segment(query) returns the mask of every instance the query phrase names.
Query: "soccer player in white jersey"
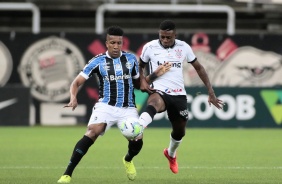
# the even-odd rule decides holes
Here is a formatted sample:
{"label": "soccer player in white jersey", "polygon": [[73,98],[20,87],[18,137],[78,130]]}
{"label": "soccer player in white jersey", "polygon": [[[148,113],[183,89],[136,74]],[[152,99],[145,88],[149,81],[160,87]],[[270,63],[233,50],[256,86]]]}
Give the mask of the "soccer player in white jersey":
{"label": "soccer player in white jersey", "polygon": [[[77,99],[78,88],[90,77],[97,75],[99,79],[99,99],[93,108],[91,116],[89,120],[86,132],[82,138],[77,142],[73,150],[73,152],[67,167],[64,173],[57,182],[60,183],[70,183],[71,181],[72,173],[82,158],[87,152],[91,145],[93,145],[99,136],[104,134],[110,127],[116,124],[119,125],[125,119],[131,117],[139,118],[135,103],[134,88],[139,89],[140,85],[138,62],[136,56],[131,53],[122,51],[123,37],[123,30],[117,26],[112,26],[107,29],[106,43],[107,51],[92,58],[74,80],[71,85],[70,90],[70,102],[64,107],[71,107],[74,111],[78,104]],[[128,179],[134,180],[136,176],[136,171],[132,160],[141,150],[143,144],[142,135],[135,140],[128,140],[128,153],[122,158]],[[154,74],[158,76],[162,75],[170,69],[170,65],[166,62],[164,65],[160,66]],[[150,82],[149,77],[147,77],[147,81]]]}
{"label": "soccer player in white jersey", "polygon": [[[175,23],[170,20],[165,20],[160,24],[159,31],[159,39],[153,40],[145,44],[141,53],[139,65],[141,85],[140,89],[149,93],[150,95],[147,101],[147,106],[145,111],[140,115],[139,120],[144,127],[151,123],[155,114],[166,110],[172,126],[172,131],[170,137],[169,147],[164,149],[164,156],[168,159],[170,168],[173,173],[178,173],[178,164],[176,160],[176,151],[185,135],[186,124],[188,120],[188,109],[183,76],[182,71],[184,61],[192,64],[199,76],[207,88],[209,97],[208,101],[210,105],[212,104],[219,109],[222,109],[223,102],[217,98],[204,68],[197,59],[191,48],[186,42],[176,39],[176,32]],[[165,62],[169,62],[172,64],[172,68],[166,73],[158,78],[153,72],[157,69],[157,67]],[[146,64],[149,64],[150,80],[153,81],[149,86],[144,77],[144,71]]]}

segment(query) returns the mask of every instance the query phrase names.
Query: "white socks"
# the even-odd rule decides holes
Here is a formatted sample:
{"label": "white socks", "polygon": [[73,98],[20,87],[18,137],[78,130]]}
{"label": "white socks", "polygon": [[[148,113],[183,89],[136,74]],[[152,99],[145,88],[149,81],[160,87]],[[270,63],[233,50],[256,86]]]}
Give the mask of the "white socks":
{"label": "white socks", "polygon": [[172,138],[170,134],[170,143],[168,149],[168,155],[173,158],[177,157],[176,156],[176,151],[180,144],[182,140],[180,140],[178,141]]}
{"label": "white socks", "polygon": [[[175,158],[176,155],[176,151],[180,144],[182,140],[180,140],[178,141],[172,138],[170,134],[170,143],[168,149],[168,155],[173,158]],[[146,112],[144,112],[140,115],[139,120],[140,124],[143,125],[144,128],[148,126],[152,121],[152,119],[150,115]]]}
{"label": "white socks", "polygon": [[143,125],[144,128],[148,126],[152,121],[152,119],[150,115],[146,112],[144,112],[140,115],[139,120],[140,124]]}

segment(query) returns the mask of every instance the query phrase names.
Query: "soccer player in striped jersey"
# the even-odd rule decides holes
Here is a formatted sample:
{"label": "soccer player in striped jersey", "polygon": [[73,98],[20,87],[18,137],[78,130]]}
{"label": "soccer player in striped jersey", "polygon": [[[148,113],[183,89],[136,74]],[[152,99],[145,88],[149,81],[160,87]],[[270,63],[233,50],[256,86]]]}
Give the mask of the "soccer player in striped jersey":
{"label": "soccer player in striped jersey", "polygon": [[[188,120],[188,111],[186,94],[183,76],[183,63],[186,62],[192,64],[199,76],[207,88],[209,97],[208,101],[210,105],[212,104],[219,109],[222,109],[223,102],[216,97],[208,76],[204,68],[197,59],[191,48],[186,42],[176,39],[176,32],[175,23],[170,20],[165,20],[160,24],[159,35],[159,39],[153,40],[144,45],[140,58],[140,63],[139,61],[140,68],[141,90],[150,93],[147,103],[148,104],[145,111],[140,116],[139,121],[145,127],[152,122],[154,115],[161,112],[166,111],[172,126],[172,131],[170,137],[170,142],[168,148],[164,149],[164,156],[168,159],[170,168],[173,173],[178,173],[178,164],[176,160],[176,151],[180,144],[185,134],[186,124]],[[172,64],[172,68],[166,73],[158,78],[154,73],[157,68],[165,62],[168,62]],[[150,76],[150,80],[154,82],[150,85],[146,82],[143,72],[146,64],[149,64],[150,72],[154,72]]]}
{"label": "soccer player in striped jersey", "polygon": [[[64,173],[57,182],[60,183],[70,183],[73,171],[82,158],[100,135],[102,135],[111,127],[116,124],[119,125],[125,118],[132,117],[139,118],[135,103],[134,88],[139,89],[140,85],[138,60],[135,55],[121,50],[123,42],[123,30],[117,26],[112,26],[107,29],[106,43],[107,51],[104,53],[96,56],[89,61],[77,77],[73,81],[70,88],[70,102],[64,107],[71,107],[74,111],[78,104],[77,99],[78,88],[90,77],[97,75],[99,79],[99,99],[93,108],[91,116],[89,120],[86,132],[82,138],[76,143],[68,165]],[[128,151],[123,160],[127,176],[130,180],[134,180],[136,176],[136,171],[132,160],[141,150],[143,143],[143,137],[141,136],[134,140],[129,140],[128,145]],[[171,65],[169,63],[165,63],[158,68],[154,75],[159,76],[170,70]],[[148,76],[147,78],[147,82],[151,82]]]}

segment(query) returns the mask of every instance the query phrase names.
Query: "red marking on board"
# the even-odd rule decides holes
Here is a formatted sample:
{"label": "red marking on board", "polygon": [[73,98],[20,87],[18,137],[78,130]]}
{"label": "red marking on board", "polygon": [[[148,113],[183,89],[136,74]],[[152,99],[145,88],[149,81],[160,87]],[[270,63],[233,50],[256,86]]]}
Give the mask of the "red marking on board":
{"label": "red marking on board", "polygon": [[129,50],[130,40],[126,37],[124,35],[123,39],[123,43],[122,50],[127,51]]}
{"label": "red marking on board", "polygon": [[41,69],[44,68],[45,68],[55,65],[56,62],[54,57],[50,57],[50,58],[41,59],[39,62],[39,65]]}
{"label": "red marking on board", "polygon": [[230,38],[227,38],[219,47],[216,52],[217,56],[220,60],[224,60],[234,52],[238,47]]}
{"label": "red marking on board", "polygon": [[89,98],[92,99],[96,100],[96,102],[99,98],[99,95],[98,90],[94,88],[86,87],[86,92]]}
{"label": "red marking on board", "polygon": [[198,34],[194,34],[192,38],[192,44],[191,49],[192,47],[193,51],[200,50],[206,52],[210,52],[209,39],[207,34],[203,33],[196,33]]}
{"label": "red marking on board", "polygon": [[97,39],[93,41],[88,47],[88,51],[94,55],[94,56],[100,54],[100,53],[104,53],[106,50],[106,48],[104,44],[102,44],[100,40]]}

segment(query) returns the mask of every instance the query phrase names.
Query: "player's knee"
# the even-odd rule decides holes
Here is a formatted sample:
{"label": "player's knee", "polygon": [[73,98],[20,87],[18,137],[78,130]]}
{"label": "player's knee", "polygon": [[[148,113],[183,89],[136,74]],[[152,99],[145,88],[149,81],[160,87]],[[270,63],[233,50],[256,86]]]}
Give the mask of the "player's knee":
{"label": "player's knee", "polygon": [[101,126],[91,125],[88,126],[88,127],[85,135],[92,139],[92,140],[96,140],[98,136],[102,134],[103,133],[105,129]]}
{"label": "player's knee", "polygon": [[158,111],[165,105],[163,99],[158,95],[160,94],[155,93],[149,97],[147,104],[152,106]]}
{"label": "player's knee", "polygon": [[90,138],[94,141],[96,140],[99,135],[95,132],[91,131],[87,131],[85,134],[86,136]]}
{"label": "player's knee", "polygon": [[183,131],[174,131],[171,133],[171,137],[175,140],[181,140],[185,135],[185,130],[181,130]]}

